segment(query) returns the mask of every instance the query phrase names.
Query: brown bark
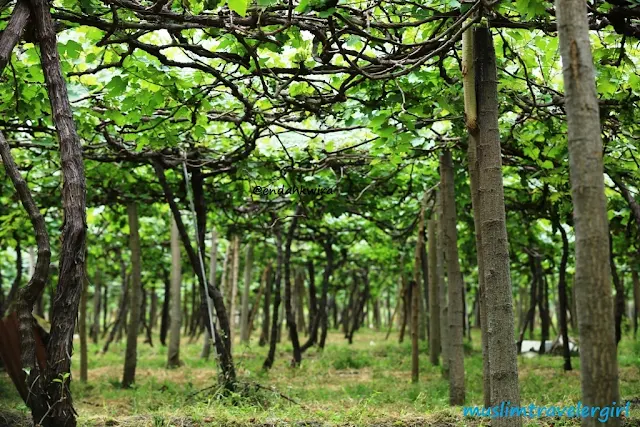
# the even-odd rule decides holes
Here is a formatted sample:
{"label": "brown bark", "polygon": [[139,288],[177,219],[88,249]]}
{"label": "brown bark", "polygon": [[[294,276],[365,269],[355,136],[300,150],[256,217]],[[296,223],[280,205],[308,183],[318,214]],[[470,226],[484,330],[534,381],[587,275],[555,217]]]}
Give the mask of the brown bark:
{"label": "brown bark", "polygon": [[169,322],[170,324],[169,316],[170,296],[171,282],[167,270],[163,266],[162,272],[164,287],[164,294],[162,310],[161,318],[160,333],[160,341],[162,346],[166,346],[166,339],[169,328]]}
{"label": "brown bark", "polygon": [[444,271],[444,229],[442,207],[442,191],[438,191],[436,199],[436,204],[438,212],[437,227],[437,236],[436,240],[437,244],[436,253],[436,265],[438,281],[440,313],[439,312],[440,328],[440,336],[442,357],[443,377],[449,378],[449,352],[448,314],[447,287]]}
{"label": "brown bark", "polygon": [[301,354],[296,321],[293,313],[292,306],[291,277],[291,268],[290,264],[291,254],[291,247],[294,237],[299,217],[302,211],[301,205],[298,205],[295,210],[287,235],[285,246],[284,261],[285,309],[286,320],[293,349],[293,355],[292,366],[299,366],[301,362],[302,352]]}
{"label": "brown bark", "polygon": [[181,366],[180,355],[180,334],[182,318],[181,305],[181,285],[182,281],[181,268],[181,258],[179,237],[176,223],[172,216],[171,223],[170,245],[171,249],[170,298],[170,319],[168,353],[167,367],[172,368]]}
{"label": "brown bark", "polygon": [[478,288],[479,318],[480,322],[483,368],[483,396],[484,408],[491,407],[491,395],[489,353],[489,344],[486,311],[484,268],[482,245],[480,202],[478,161],[477,156],[477,140],[479,136],[475,114],[477,110],[475,86],[475,69],[473,65],[473,41],[472,30],[468,29],[465,33],[464,43],[468,46],[468,55],[472,58],[467,58],[467,68],[464,82],[466,91],[468,86],[473,93],[471,101],[473,105],[472,109],[474,116],[468,123],[468,129],[469,135],[467,152],[471,197],[474,221],[476,254],[478,271]]}
{"label": "brown bark", "polygon": [[[210,332],[215,339],[216,349],[221,368],[220,380],[224,387],[231,390],[235,388],[236,379],[235,368],[231,351],[229,321],[222,295],[218,289],[208,284],[202,268],[200,266],[196,252],[193,247],[181,217],[181,215],[172,190],[167,183],[163,164],[158,160],[154,160],[154,168],[177,225],[179,233],[193,270],[202,289],[206,291],[213,300],[215,309],[222,331],[221,337],[216,328]],[[198,222],[202,222],[206,217],[206,212],[203,212],[202,199],[202,181],[200,174],[200,179],[194,181],[193,186],[196,203],[196,210]],[[207,317],[204,324],[209,328],[210,322]],[[204,298],[202,303],[207,304]]]}
{"label": "brown bark", "polygon": [[137,340],[140,322],[142,288],[141,277],[141,255],[139,231],[139,222],[137,205],[133,202],[127,205],[128,218],[129,224],[129,240],[131,255],[131,283],[129,289],[130,311],[129,322],[127,332],[127,341],[125,355],[125,359],[122,388],[128,388],[132,386],[135,381],[135,377],[137,361]]}
{"label": "brown bark", "polygon": [[[41,294],[48,279],[51,254],[49,240],[44,218],[37,207],[26,182],[21,175],[11,154],[9,145],[0,131],[0,155],[7,175],[11,180],[21,202],[32,224],[38,249],[34,273],[26,287],[18,293],[18,303],[16,309],[18,315],[21,340],[20,346],[21,364],[22,370],[19,375],[24,378],[23,383],[27,380],[24,369],[29,373],[29,382],[37,381],[40,374],[40,368],[36,361],[36,339],[33,334],[35,323],[31,313],[35,302]],[[20,244],[17,237],[17,275],[12,288],[13,293],[17,292],[22,272]],[[32,409],[34,419],[43,402],[44,396],[36,395],[34,401],[27,397],[26,402]],[[4,43],[11,43],[11,49],[16,42],[6,40],[5,32],[0,38],[0,46]],[[35,386],[34,392],[41,392],[41,383]],[[11,304],[11,290],[6,304]],[[4,313],[0,307],[0,320]]]}
{"label": "brown bark", "polygon": [[[40,49],[43,72],[51,106],[53,120],[58,135],[62,170],[62,201],[64,217],[59,256],[60,262],[57,291],[53,306],[51,334],[47,348],[48,363],[45,375],[40,377],[42,387],[47,392],[40,396],[41,401],[32,408],[35,421],[39,421],[45,427],[61,425],[75,427],[76,423],[70,389],[70,371],[74,325],[77,317],[83,281],[84,273],[86,238],[86,211],[85,179],[81,143],[76,131],[65,82],[62,75],[58,53],[56,36],[48,2],[44,0],[31,0],[30,4]],[[59,378],[63,383],[52,381]]]}
{"label": "brown bark", "polygon": [[442,202],[444,237],[444,243],[447,271],[448,285],[448,304],[449,366],[449,400],[451,405],[463,405],[465,398],[463,328],[463,284],[458,255],[456,222],[457,218],[455,200],[454,175],[453,164],[450,151],[446,150],[440,155],[440,169],[442,192]]}
{"label": "brown bark", "polygon": [[29,20],[30,14],[30,10],[28,2],[23,0],[19,0],[16,4],[14,8],[8,24],[2,32],[0,42],[0,75],[10,60],[13,49],[18,43]]}
{"label": "brown bark", "polygon": [[[574,283],[580,340],[580,360],[582,391],[582,401],[584,405],[604,407],[619,399],[619,382],[614,329],[608,244],[608,224],[603,171],[603,147],[601,138],[599,110],[593,61],[589,37],[589,26],[587,16],[587,4],[581,0],[556,0],[556,8],[560,49],[563,67],[563,76],[565,91],[565,106],[567,117],[569,161],[575,231],[576,258]],[[605,423],[601,423],[595,417],[582,419],[583,427],[620,425],[620,418],[612,417]]]}
{"label": "brown bark", "polygon": [[[513,307],[505,207],[498,119],[497,78],[495,51],[490,29],[484,26],[474,29],[474,48],[479,131],[477,143],[478,175],[478,195],[480,218],[480,229],[484,283],[489,360],[491,399],[491,404],[495,405],[502,401],[510,401],[512,405],[519,405],[519,399],[517,354],[513,339],[514,329]],[[493,426],[519,426],[523,423],[520,417],[501,417],[492,421]]]}
{"label": "brown bark", "polygon": [[435,366],[439,364],[439,358],[441,349],[440,336],[440,323],[438,306],[439,302],[438,273],[436,264],[437,260],[436,222],[433,219],[428,221],[428,240],[429,248],[428,252],[429,272],[429,312],[431,317],[430,322],[430,329],[429,352],[430,360],[431,364]]}

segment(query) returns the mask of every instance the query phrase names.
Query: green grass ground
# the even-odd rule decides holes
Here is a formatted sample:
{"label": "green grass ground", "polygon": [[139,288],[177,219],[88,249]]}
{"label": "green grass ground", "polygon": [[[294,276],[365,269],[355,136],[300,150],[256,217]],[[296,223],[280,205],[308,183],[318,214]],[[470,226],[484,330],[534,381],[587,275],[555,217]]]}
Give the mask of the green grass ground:
{"label": "green grass ground", "polygon": [[[215,362],[200,360],[201,342],[191,343],[183,338],[181,352],[184,367],[166,370],[166,349],[156,341],[153,348],[141,341],[138,346],[138,362],[135,389],[125,390],[118,388],[122,375],[124,343],[113,343],[107,355],[98,354],[99,346],[91,344],[89,348],[89,380],[86,385],[74,380],[72,388],[80,426],[158,426],[341,425],[407,426],[412,425],[487,425],[487,419],[463,418],[461,408],[448,406],[448,381],[442,378],[440,368],[429,365],[425,342],[421,343],[420,380],[418,384],[410,384],[411,347],[409,341],[398,345],[396,333],[386,342],[384,332],[358,331],[351,346],[336,332],[330,334],[325,352],[311,350],[304,354],[302,366],[296,369],[290,367],[291,347],[289,343],[279,343],[275,365],[268,374],[260,370],[268,349],[259,347],[255,337],[250,346],[235,343],[234,355],[239,377],[246,384],[259,384],[263,387],[221,399],[214,389],[200,391],[216,384]],[[575,405],[580,399],[579,359],[573,358],[574,372],[563,372],[561,357],[542,356],[530,359],[519,357],[519,369],[522,405]],[[640,344],[625,336],[619,350],[621,397],[632,402],[631,419],[625,420],[625,425],[640,425]],[[465,361],[467,405],[482,405],[482,366],[479,335],[475,333]],[[27,412],[5,373],[0,375],[0,405]],[[528,419],[524,425],[537,426],[579,425],[575,419]],[[77,352],[74,358],[74,378],[78,378]]]}

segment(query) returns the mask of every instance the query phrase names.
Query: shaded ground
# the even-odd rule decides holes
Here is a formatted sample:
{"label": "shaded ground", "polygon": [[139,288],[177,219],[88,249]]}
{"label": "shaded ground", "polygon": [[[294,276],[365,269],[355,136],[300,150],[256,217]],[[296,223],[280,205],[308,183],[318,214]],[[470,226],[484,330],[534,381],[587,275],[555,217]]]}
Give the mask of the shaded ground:
{"label": "shaded ground", "polygon": [[[89,382],[84,385],[75,380],[72,384],[80,426],[164,427],[175,426],[377,426],[381,427],[426,426],[478,426],[488,424],[486,418],[463,418],[461,408],[448,407],[448,384],[437,367],[429,366],[426,348],[422,348],[420,383],[415,385],[410,383],[410,343],[397,343],[397,335],[384,340],[385,333],[366,331],[356,335],[354,344],[349,346],[340,334],[334,332],[324,353],[313,351],[306,352],[300,369],[290,369],[291,348],[287,342],[280,345],[274,368],[268,373],[262,372],[261,366],[267,351],[252,341],[251,346],[235,345],[233,354],[243,383],[263,385],[258,389],[253,388],[223,399],[212,389],[202,390],[215,384],[215,362],[199,360],[201,343],[182,342],[181,357],[186,365],[178,369],[166,370],[166,348],[139,343],[139,358],[135,389],[120,390],[125,343],[113,345],[107,355],[98,354],[99,346],[90,345]],[[580,399],[579,371],[563,373],[561,357],[542,356],[530,359],[520,358],[519,365],[523,405],[575,405]],[[631,420],[626,420],[625,426],[640,426],[640,345],[624,338],[619,349],[621,396],[632,401]],[[474,335],[465,363],[468,405],[482,404],[482,367],[478,336]],[[0,374],[0,406],[25,415],[26,409],[4,374]],[[579,425],[578,420],[564,419],[525,420],[528,426],[561,426]],[[0,412],[0,427],[21,427],[20,421]],[[573,364],[578,370],[580,361],[574,357]],[[74,367],[78,366],[75,354]]]}

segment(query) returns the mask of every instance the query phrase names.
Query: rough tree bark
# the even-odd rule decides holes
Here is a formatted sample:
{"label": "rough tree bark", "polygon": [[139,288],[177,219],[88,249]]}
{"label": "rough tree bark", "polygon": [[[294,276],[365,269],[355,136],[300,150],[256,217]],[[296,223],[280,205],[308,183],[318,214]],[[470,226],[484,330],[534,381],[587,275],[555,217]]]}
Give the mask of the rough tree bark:
{"label": "rough tree bark", "polygon": [[[603,170],[603,149],[601,137],[599,112],[593,61],[590,44],[586,2],[579,0],[556,0],[556,11],[565,90],[565,107],[567,116],[569,163],[576,239],[575,288],[580,346],[582,401],[585,405],[604,407],[619,399],[619,385],[612,303],[608,246],[608,228]],[[583,418],[582,426],[620,426],[620,418],[612,417],[604,424],[593,418]]]}
{"label": "rough tree bark", "polygon": [[[10,60],[12,52],[19,41],[30,17],[30,9],[27,1],[22,0],[17,2],[7,25],[0,35],[0,75]],[[33,200],[27,185],[20,173],[11,155],[9,145],[1,132],[0,134],[0,151],[5,169],[13,184],[30,218],[37,236],[39,231],[36,223],[37,215],[41,216]],[[9,292],[0,305],[0,318],[2,318],[18,291],[22,272],[20,241],[19,237],[16,233],[16,251],[18,255],[17,266],[17,275]],[[42,279],[42,288],[48,279],[48,262],[44,277],[38,277],[30,292],[35,293],[34,304],[42,290],[37,287]],[[48,235],[45,228],[45,237],[47,242],[46,249],[50,250],[48,242]],[[39,250],[44,242],[40,241],[38,245]]]}
{"label": "rough tree bark", "polygon": [[18,1],[15,6],[8,24],[2,33],[2,37],[0,47],[0,75],[10,60],[12,52],[22,36],[22,33],[28,22],[30,17],[30,11],[28,1]]}
{"label": "rough tree bark", "polygon": [[465,398],[463,330],[463,284],[458,255],[456,222],[457,218],[455,200],[454,175],[453,164],[450,151],[446,150],[440,155],[440,168],[442,191],[442,202],[444,237],[444,246],[446,255],[448,286],[448,299],[449,303],[448,320],[449,350],[449,400],[451,405],[463,405]]}
{"label": "rough tree bark", "polygon": [[[419,215],[416,245],[414,255],[413,279],[411,285],[411,329],[412,351],[412,382],[417,383],[419,379],[419,345],[420,331],[425,322],[420,322],[420,303],[422,299],[420,289],[420,277],[422,268],[421,255],[424,243],[425,211],[423,202]],[[423,309],[422,316],[425,314]]]}
{"label": "rough tree bark", "polygon": [[170,319],[167,367],[171,368],[181,366],[180,357],[180,336],[182,315],[181,308],[181,284],[182,280],[181,273],[181,258],[179,237],[176,222],[172,216],[171,223],[170,245],[171,249],[171,266],[170,281],[171,285],[170,292]]}
{"label": "rough tree bark", "polygon": [[484,278],[484,263],[482,251],[482,238],[480,221],[479,180],[477,149],[477,141],[479,136],[477,120],[477,104],[476,83],[474,61],[474,50],[473,29],[469,28],[463,33],[462,66],[462,71],[464,92],[465,120],[469,138],[467,151],[470,186],[474,223],[476,254],[478,271],[478,284],[479,318],[480,322],[483,368],[483,396],[485,409],[491,406],[491,393],[488,338]]}
{"label": "rough tree bark", "polygon": [[[520,400],[518,382],[517,352],[514,343],[514,322],[510,265],[504,196],[500,142],[498,124],[497,79],[495,51],[490,29],[485,27],[474,28],[474,55],[476,79],[476,94],[479,130],[477,143],[478,177],[478,197],[480,217],[480,231],[482,251],[484,297],[486,302],[486,317],[488,341],[491,397],[491,406],[503,401],[510,401],[512,405],[519,405]],[[493,426],[519,426],[523,423],[520,417],[503,417],[492,420]]]}
{"label": "rough tree bark", "polygon": [[439,312],[441,349],[442,355],[442,373],[445,378],[449,378],[449,354],[450,352],[448,326],[448,315],[447,286],[444,271],[444,225],[442,209],[442,190],[437,192],[436,201],[436,205],[438,210],[437,219],[437,234],[436,265],[438,281],[440,313]]}
{"label": "rough tree bark", "polygon": [[[56,297],[53,303],[53,315],[51,321],[51,333],[47,349],[47,370],[40,378],[41,389],[45,392],[40,394],[32,409],[34,419],[45,427],[63,425],[75,427],[76,423],[70,389],[70,370],[74,331],[83,283],[86,240],[86,201],[84,168],[80,140],[77,134],[70,105],[65,82],[63,78],[58,53],[56,36],[48,2],[44,0],[31,0],[30,4],[40,49],[42,66],[52,111],[52,116],[58,136],[62,169],[62,201],[64,217],[59,256],[59,273]],[[62,383],[54,382],[53,379],[61,379]]]}
{"label": "rough tree bark", "polygon": [[[9,145],[0,131],[0,155],[7,175],[11,180],[20,200],[28,215],[33,227],[38,250],[34,273],[26,287],[19,291],[17,309],[20,326],[21,342],[21,365],[23,369],[30,373],[28,381],[31,383],[37,379],[41,372],[36,360],[36,346],[33,334],[34,322],[31,312],[38,297],[42,292],[48,279],[51,253],[49,239],[44,219],[33,198],[26,182],[21,175],[17,166],[11,154]],[[41,395],[43,386],[40,382],[31,392],[39,392],[32,401],[27,397],[27,403],[32,409],[34,421],[41,419],[36,417],[37,410],[41,408],[42,400],[47,398]],[[6,29],[0,38],[0,51],[5,48],[4,42],[10,43],[9,55],[17,40],[6,42]],[[0,74],[6,62],[4,60],[0,66]],[[14,18],[13,16],[10,25]]]}
{"label": "rough tree bark", "polygon": [[141,254],[139,230],[139,221],[137,204],[134,202],[127,204],[127,208],[129,224],[129,239],[131,255],[131,284],[129,288],[130,312],[127,334],[127,339],[122,387],[127,388],[131,387],[135,380],[135,376],[137,361],[137,340],[140,322],[142,288],[141,277]]}

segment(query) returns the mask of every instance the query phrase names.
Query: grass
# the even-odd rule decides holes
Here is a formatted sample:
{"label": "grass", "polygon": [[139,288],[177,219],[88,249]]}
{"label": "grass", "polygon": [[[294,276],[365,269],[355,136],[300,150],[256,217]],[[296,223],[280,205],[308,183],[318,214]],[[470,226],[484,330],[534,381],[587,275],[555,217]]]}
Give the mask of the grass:
{"label": "grass", "polygon": [[[487,422],[479,418],[463,418],[461,409],[448,406],[448,381],[442,377],[440,368],[429,365],[426,344],[421,342],[420,382],[412,385],[410,371],[411,347],[408,341],[398,345],[396,334],[384,341],[385,332],[367,331],[357,332],[350,346],[339,333],[331,333],[324,353],[311,349],[304,354],[301,368],[290,368],[291,344],[279,343],[275,364],[268,373],[261,369],[268,348],[257,346],[257,337],[248,345],[235,343],[234,354],[238,376],[244,384],[261,384],[260,388],[248,386],[232,396],[222,397],[215,391],[216,371],[214,362],[199,359],[201,344],[182,340],[181,357],[185,365],[176,369],[166,369],[166,349],[156,341],[154,347],[139,342],[135,388],[127,390],[120,389],[125,343],[114,343],[107,354],[99,354],[100,345],[89,344],[89,383],[72,382],[72,389],[80,426],[185,426],[314,425],[437,426],[446,425],[477,426]],[[522,405],[575,405],[580,399],[579,359],[571,358],[575,371],[563,372],[561,357],[519,358],[519,370]],[[622,398],[633,401],[631,418],[626,425],[640,425],[640,344],[625,336],[619,348],[620,384]],[[466,404],[482,405],[482,365],[479,334],[475,333],[465,361]],[[5,373],[0,378],[0,404],[26,413],[27,409],[15,392]],[[566,419],[527,420],[525,426],[578,425],[577,421]],[[77,352],[74,356],[73,378],[79,378]]]}

